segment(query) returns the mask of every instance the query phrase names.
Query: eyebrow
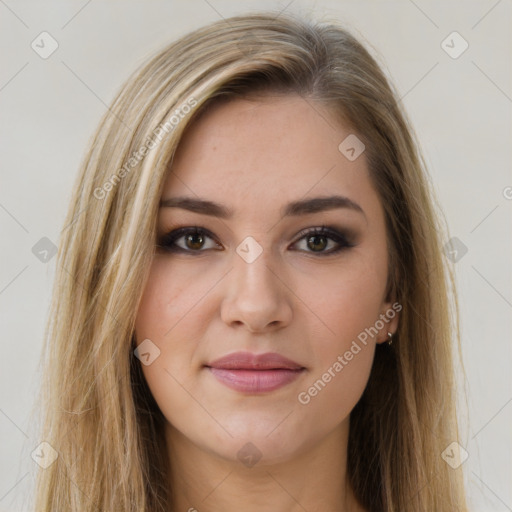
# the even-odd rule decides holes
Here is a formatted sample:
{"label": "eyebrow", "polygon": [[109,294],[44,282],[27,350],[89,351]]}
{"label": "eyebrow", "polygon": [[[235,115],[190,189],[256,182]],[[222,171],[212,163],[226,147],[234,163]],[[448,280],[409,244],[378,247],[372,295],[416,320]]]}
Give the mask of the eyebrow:
{"label": "eyebrow", "polygon": [[[366,218],[365,212],[360,205],[345,196],[333,195],[334,196],[319,197],[295,201],[287,204],[284,209],[283,217],[288,216],[297,216],[315,213],[340,208],[349,209],[360,213]],[[208,215],[224,219],[229,219],[234,216],[234,212],[228,208],[220,204],[211,201],[198,198],[188,197],[178,197],[168,198],[160,201],[160,208],[180,208],[201,214]]]}

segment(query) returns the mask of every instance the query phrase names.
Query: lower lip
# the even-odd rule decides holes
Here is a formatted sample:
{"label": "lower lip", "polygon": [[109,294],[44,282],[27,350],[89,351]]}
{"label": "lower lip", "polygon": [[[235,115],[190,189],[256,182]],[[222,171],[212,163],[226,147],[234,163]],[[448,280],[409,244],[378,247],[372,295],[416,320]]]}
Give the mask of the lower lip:
{"label": "lower lip", "polygon": [[259,393],[266,392],[275,390],[291,382],[297,378],[302,374],[303,369],[297,370],[284,369],[262,370],[241,370],[225,369],[208,367],[211,373],[222,383],[230,388],[240,392]]}

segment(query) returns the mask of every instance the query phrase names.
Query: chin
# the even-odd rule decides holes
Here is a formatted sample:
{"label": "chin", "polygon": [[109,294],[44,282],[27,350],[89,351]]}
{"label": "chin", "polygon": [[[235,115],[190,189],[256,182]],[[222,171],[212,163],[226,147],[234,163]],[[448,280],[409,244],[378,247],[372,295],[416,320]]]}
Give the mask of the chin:
{"label": "chin", "polygon": [[210,438],[204,440],[208,446],[208,450],[231,462],[240,462],[248,467],[279,464],[284,463],[304,453],[316,443],[322,435],[312,432],[310,436],[304,438],[304,431],[300,429],[300,426],[290,425],[284,428],[285,421],[280,425],[283,420],[283,415],[278,421],[268,422],[258,421],[258,419],[248,420],[237,428],[233,425],[228,429],[234,438],[225,439],[225,443],[216,443]]}

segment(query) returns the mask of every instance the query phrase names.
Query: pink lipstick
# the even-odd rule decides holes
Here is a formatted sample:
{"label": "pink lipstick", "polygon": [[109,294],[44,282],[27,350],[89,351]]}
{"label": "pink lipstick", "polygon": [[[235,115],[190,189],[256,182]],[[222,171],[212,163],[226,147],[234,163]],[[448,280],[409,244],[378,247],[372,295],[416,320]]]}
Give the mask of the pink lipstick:
{"label": "pink lipstick", "polygon": [[204,366],[222,383],[228,387],[237,391],[248,393],[261,393],[275,390],[291,382],[300,376],[305,369],[299,364],[276,353],[255,354],[248,352],[236,352],[223,357]]}

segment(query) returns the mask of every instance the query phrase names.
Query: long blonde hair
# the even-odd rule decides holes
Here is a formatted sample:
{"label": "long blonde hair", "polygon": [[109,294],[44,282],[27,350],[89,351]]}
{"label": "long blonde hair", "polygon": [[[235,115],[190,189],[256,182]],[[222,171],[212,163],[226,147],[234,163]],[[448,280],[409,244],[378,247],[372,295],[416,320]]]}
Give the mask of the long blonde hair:
{"label": "long blonde hair", "polygon": [[295,93],[328,109],[334,118],[349,125],[366,146],[370,176],[384,208],[389,247],[389,291],[403,307],[392,346],[378,345],[370,378],[362,398],[351,413],[347,469],[356,497],[371,512],[438,512],[467,511],[461,467],[453,469],[440,456],[451,442],[459,440],[452,348],[454,338],[460,350],[457,296],[451,302],[449,284],[455,292],[453,270],[441,253],[446,224],[428,182],[426,166],[397,93],[367,49],[336,21],[320,22],[297,16],[267,12],[229,18],[196,30],[159,51],[126,82],[101,121],[78,175],[58,249],[55,281],[41,364],[44,377],[40,399],[41,441],[48,442],[59,455],[55,462],[38,473],[35,509],[39,512],[133,511],[146,512],[169,511],[172,495],[163,434],[164,418],[151,395],[133,351],[135,317],[154,254],[158,205],[171,162],[183,132],[210,103],[259,91]]}

